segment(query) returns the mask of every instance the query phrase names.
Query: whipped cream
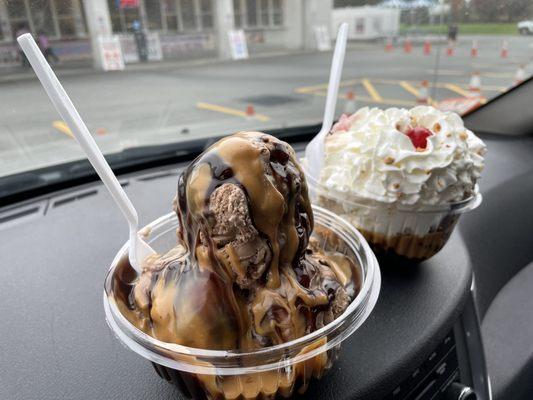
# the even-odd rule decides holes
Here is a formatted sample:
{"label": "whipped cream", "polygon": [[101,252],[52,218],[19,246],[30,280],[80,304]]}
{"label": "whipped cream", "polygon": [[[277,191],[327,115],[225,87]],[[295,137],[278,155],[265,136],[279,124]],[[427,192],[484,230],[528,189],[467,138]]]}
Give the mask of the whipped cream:
{"label": "whipped cream", "polygon": [[[394,108],[383,110],[365,107],[350,116],[343,115],[326,138],[323,168],[320,177],[320,183],[327,188],[365,199],[408,205],[439,205],[462,200],[473,195],[476,190],[476,183],[484,167],[485,143],[465,127],[462,120],[457,114],[450,112],[442,112],[430,106],[417,106],[410,110]],[[430,135],[422,141],[411,139],[414,127]]]}

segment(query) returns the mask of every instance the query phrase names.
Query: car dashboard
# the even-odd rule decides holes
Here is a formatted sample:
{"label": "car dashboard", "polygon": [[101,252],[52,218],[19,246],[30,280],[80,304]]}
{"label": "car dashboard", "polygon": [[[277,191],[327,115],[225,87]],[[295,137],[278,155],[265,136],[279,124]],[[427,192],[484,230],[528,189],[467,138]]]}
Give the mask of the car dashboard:
{"label": "car dashboard", "polygon": [[[182,398],[174,386],[165,383],[154,374],[151,365],[119,344],[106,324],[102,302],[103,280],[116,251],[128,238],[128,228],[102,183],[92,182],[4,207],[0,213],[3,295],[0,310],[4,322],[0,324],[2,381],[0,399],[132,398],[154,399],[167,398]],[[430,260],[415,265],[381,264],[382,284],[379,300],[369,319],[343,345],[338,361],[324,379],[312,382],[304,399],[428,399],[451,398],[454,386],[458,394],[465,387],[473,387],[479,399],[488,400],[490,396],[474,294],[475,282],[469,249],[460,229],[456,230],[443,250]],[[143,225],[170,211],[180,170],[185,164],[171,164],[120,176],[121,183],[137,208]],[[507,181],[533,170],[533,137],[500,137],[483,135],[488,147],[487,164],[481,184],[482,193],[495,190]],[[293,142],[295,149],[301,153],[306,143]]]}

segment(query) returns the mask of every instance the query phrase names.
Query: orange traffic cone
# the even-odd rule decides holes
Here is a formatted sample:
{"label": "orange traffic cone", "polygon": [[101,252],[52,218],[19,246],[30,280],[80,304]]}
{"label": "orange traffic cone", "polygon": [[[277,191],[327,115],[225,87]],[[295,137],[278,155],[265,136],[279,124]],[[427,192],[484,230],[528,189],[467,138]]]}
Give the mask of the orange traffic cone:
{"label": "orange traffic cone", "polygon": [[481,77],[479,71],[474,71],[474,72],[471,77],[469,84],[468,89],[470,93],[470,97],[476,97],[481,95]]}
{"label": "orange traffic cone", "polygon": [[514,81],[515,85],[521,84],[526,78],[525,70],[524,65],[520,64],[515,74],[515,79]]}
{"label": "orange traffic cone", "polygon": [[404,51],[405,53],[410,54],[412,51],[412,44],[411,39],[407,38],[404,43]]}
{"label": "orange traffic cone", "polygon": [[471,54],[472,57],[477,57],[478,53],[478,44],[477,40],[474,39],[472,43]]}
{"label": "orange traffic cone", "polygon": [[449,56],[453,56],[454,54],[454,49],[453,42],[450,40],[446,49],[446,55]]}
{"label": "orange traffic cone", "polygon": [[389,37],[388,37],[386,42],[385,51],[389,52],[393,51],[393,46],[392,39]]}
{"label": "orange traffic cone", "polygon": [[346,93],[346,101],[345,106],[343,111],[345,115],[346,114],[350,115],[356,112],[357,110],[357,105],[355,95],[355,91],[351,90]]}
{"label": "orange traffic cone", "polygon": [[253,105],[249,104],[246,108],[246,116],[249,118],[253,118],[255,114],[255,110]]}
{"label": "orange traffic cone", "polygon": [[502,45],[500,55],[501,58],[507,58],[508,56],[508,41],[506,40],[505,39],[502,43]]}
{"label": "orange traffic cone", "polygon": [[426,39],[424,42],[423,50],[423,54],[426,55],[430,55],[431,53],[431,45],[430,41]]}
{"label": "orange traffic cone", "polygon": [[420,104],[429,104],[429,97],[428,90],[429,84],[428,80],[424,80],[421,82],[421,86],[419,90],[419,94],[417,99],[417,103]]}

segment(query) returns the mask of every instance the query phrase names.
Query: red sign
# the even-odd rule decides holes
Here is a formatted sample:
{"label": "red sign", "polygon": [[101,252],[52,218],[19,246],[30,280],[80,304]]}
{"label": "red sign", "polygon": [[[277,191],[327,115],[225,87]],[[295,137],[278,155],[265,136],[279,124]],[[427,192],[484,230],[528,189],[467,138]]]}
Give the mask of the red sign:
{"label": "red sign", "polygon": [[139,7],[139,0],[118,0],[118,5],[120,9],[130,8],[134,8]]}

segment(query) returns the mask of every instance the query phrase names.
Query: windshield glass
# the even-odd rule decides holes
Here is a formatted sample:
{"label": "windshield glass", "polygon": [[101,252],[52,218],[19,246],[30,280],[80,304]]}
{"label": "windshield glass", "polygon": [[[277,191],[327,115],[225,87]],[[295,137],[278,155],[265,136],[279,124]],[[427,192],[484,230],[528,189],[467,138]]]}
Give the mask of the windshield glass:
{"label": "windshield glass", "polygon": [[[320,124],[322,118],[333,45],[338,26],[345,21],[349,24],[349,39],[335,118],[363,106],[382,107],[410,107],[421,103],[463,113],[506,91],[529,76],[533,28],[533,3],[529,0],[328,0],[0,0],[0,177],[10,177],[11,184],[18,182],[11,175],[23,172],[38,174],[41,168],[61,165],[84,157],[69,128],[57,114],[16,42],[18,35],[30,32],[61,81],[98,144],[107,155],[125,150],[218,136],[241,130],[272,130]],[[49,180],[56,176],[47,168]]]}

